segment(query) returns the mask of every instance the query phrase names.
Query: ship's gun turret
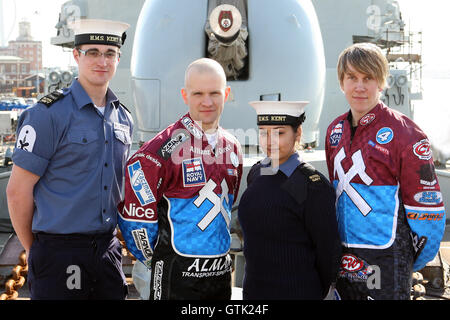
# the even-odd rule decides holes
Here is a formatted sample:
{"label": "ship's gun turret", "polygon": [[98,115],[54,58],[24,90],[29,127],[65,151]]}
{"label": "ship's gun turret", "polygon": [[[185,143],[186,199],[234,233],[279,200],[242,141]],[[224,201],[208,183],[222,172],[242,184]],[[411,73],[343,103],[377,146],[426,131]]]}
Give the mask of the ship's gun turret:
{"label": "ship's gun turret", "polygon": [[147,141],[188,111],[179,93],[184,84],[184,74],[187,66],[194,60],[204,57],[212,58],[222,64],[228,77],[228,85],[232,88],[219,123],[236,137],[243,146],[256,146],[258,141],[254,110],[248,105],[249,101],[273,100],[278,101],[310,101],[302,137],[305,144],[319,144],[319,138],[317,124],[322,108],[325,74],[325,60],[320,29],[314,8],[310,0],[285,0],[281,1],[265,0],[217,0],[199,1],[153,0],[145,2],[137,21],[131,63],[131,88],[136,109],[136,123],[140,141]]}

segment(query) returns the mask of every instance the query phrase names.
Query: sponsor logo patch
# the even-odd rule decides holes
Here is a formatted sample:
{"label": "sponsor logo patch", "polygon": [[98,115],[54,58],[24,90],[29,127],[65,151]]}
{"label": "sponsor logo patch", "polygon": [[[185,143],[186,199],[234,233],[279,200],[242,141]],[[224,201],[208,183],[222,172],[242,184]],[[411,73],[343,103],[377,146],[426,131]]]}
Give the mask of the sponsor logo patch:
{"label": "sponsor logo patch", "polygon": [[339,143],[341,139],[343,131],[343,122],[345,121],[340,121],[331,131],[329,140],[331,147],[336,147]]}
{"label": "sponsor logo patch", "polygon": [[433,164],[429,163],[426,164],[422,165],[421,166],[419,171],[418,171],[420,178],[420,184],[431,187],[437,184],[437,182],[435,174],[435,169]]}
{"label": "sponsor logo patch", "polygon": [[438,204],[442,202],[442,196],[441,192],[435,191],[424,191],[416,194],[414,196],[415,201],[422,204],[427,205],[434,205]]}
{"label": "sponsor logo patch", "polygon": [[130,183],[133,190],[141,205],[144,206],[151,203],[155,202],[156,200],[150,187],[145,177],[140,161],[138,160],[132,164],[127,167],[130,179]]}
{"label": "sponsor logo patch", "polygon": [[220,258],[210,259],[204,259],[196,258],[192,264],[185,270],[187,271],[182,271],[182,277],[198,278],[218,276],[231,272],[232,258],[228,255]]}
{"label": "sponsor logo patch", "polygon": [[416,212],[412,211],[407,213],[407,218],[411,220],[417,220],[421,221],[425,220],[430,221],[440,221],[444,217],[444,213],[436,213],[420,212]]}
{"label": "sponsor logo patch", "polygon": [[162,290],[162,285],[163,269],[164,261],[160,260],[155,263],[154,272],[154,281],[153,285],[154,295],[154,300],[161,300]]}
{"label": "sponsor logo patch", "polygon": [[168,160],[176,148],[182,143],[190,138],[189,134],[184,130],[180,130],[182,131],[179,131],[170,138],[164,143],[158,151],[158,155],[162,157],[164,160]]}
{"label": "sponsor logo patch", "polygon": [[151,208],[147,208],[145,209],[141,207],[136,207],[135,203],[131,203],[127,206],[129,207],[125,206],[123,208],[122,217],[124,220],[139,221],[154,221],[156,217],[154,210]]}
{"label": "sponsor logo patch", "polygon": [[431,146],[428,140],[426,139],[424,139],[414,144],[413,149],[414,154],[420,159],[423,160],[427,160],[431,159],[432,155]]}
{"label": "sponsor logo patch", "polygon": [[162,167],[161,163],[155,158],[150,155],[142,153],[136,153],[132,158],[132,159],[140,157],[144,157],[149,160],[153,162],[154,164],[160,168]]}
{"label": "sponsor logo patch", "polygon": [[239,164],[239,159],[237,155],[235,154],[237,153],[231,152],[230,155],[230,159],[233,166],[237,168]]}
{"label": "sponsor logo patch", "polygon": [[183,183],[185,187],[192,187],[201,186],[206,184],[206,177],[203,165],[201,158],[195,158],[193,159],[189,159],[183,160],[182,164],[183,176]]}
{"label": "sponsor logo patch", "polygon": [[366,282],[369,276],[373,274],[374,270],[372,266],[368,265],[368,263],[361,259],[351,254],[345,254],[341,259],[340,271],[339,272],[339,277],[348,279],[355,282]]}
{"label": "sponsor logo patch", "polygon": [[190,152],[195,153],[193,154],[204,155],[211,155],[211,151],[210,149],[206,149],[204,150],[198,147],[190,146]]}
{"label": "sponsor logo patch", "polygon": [[389,150],[383,147],[378,145],[379,144],[375,144],[371,139],[370,141],[369,139],[368,144],[376,149],[386,155],[389,155],[390,154]]}
{"label": "sponsor logo patch", "polygon": [[152,257],[153,251],[151,248],[150,243],[147,232],[145,228],[140,228],[142,229],[136,229],[132,230],[132,235],[137,248],[137,249],[141,251],[143,255],[146,260],[150,259]]}
{"label": "sponsor logo patch", "polygon": [[376,117],[375,114],[371,113],[370,113],[366,115],[360,119],[360,122],[359,120],[360,125],[364,126],[370,124],[375,118]]}
{"label": "sponsor logo patch", "polygon": [[384,127],[379,130],[376,135],[376,139],[377,143],[382,144],[386,144],[392,141],[394,136],[394,133],[392,129],[388,127]]}
{"label": "sponsor logo patch", "polygon": [[344,255],[341,259],[341,268],[346,271],[349,272],[354,272],[358,271],[362,269],[364,265],[363,261],[355,256],[350,254],[346,254],[348,255]]}
{"label": "sponsor logo patch", "polygon": [[184,117],[181,121],[182,123],[185,127],[195,138],[200,139],[202,138],[203,134],[201,130],[196,126],[190,118],[186,117]]}
{"label": "sponsor logo patch", "polygon": [[411,233],[412,243],[413,241],[413,247],[415,252],[414,259],[415,259],[419,256],[423,249],[428,239],[427,237],[423,236],[419,238],[419,236],[415,233]]}

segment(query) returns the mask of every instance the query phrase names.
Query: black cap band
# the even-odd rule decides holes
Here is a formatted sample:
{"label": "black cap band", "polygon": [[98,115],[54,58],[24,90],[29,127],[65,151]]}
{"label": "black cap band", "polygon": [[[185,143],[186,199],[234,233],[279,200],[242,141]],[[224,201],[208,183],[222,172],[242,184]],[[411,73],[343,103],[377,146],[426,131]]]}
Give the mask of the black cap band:
{"label": "black cap band", "polygon": [[111,45],[116,46],[120,48],[123,42],[122,37],[114,35],[102,34],[97,34],[91,33],[93,34],[80,34],[75,36],[75,46],[78,46],[84,44],[98,44]]}
{"label": "black cap band", "polygon": [[289,125],[296,126],[302,124],[306,117],[305,118],[305,113],[304,113],[298,117],[296,117],[288,115],[258,115],[257,118],[257,125]]}
{"label": "black cap band", "polygon": [[240,30],[234,34],[234,35],[228,38],[224,37],[221,36],[213,32],[214,34],[214,35],[219,42],[228,44],[231,43],[237,39],[240,33]]}

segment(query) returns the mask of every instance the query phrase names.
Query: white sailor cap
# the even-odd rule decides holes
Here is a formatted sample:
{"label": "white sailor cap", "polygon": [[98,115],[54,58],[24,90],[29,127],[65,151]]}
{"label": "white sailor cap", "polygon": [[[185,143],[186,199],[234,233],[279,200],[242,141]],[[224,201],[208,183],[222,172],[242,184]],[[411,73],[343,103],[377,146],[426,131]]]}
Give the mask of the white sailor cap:
{"label": "white sailor cap", "polygon": [[235,40],[239,34],[240,29],[242,24],[242,17],[239,11],[235,6],[227,4],[222,4],[213,9],[209,17],[209,22],[212,30],[218,40],[225,42],[231,42]]}
{"label": "white sailor cap", "polygon": [[78,19],[69,24],[69,27],[74,30],[75,38],[75,46],[83,44],[98,44],[113,45],[119,47],[124,43],[126,36],[125,30],[130,26],[129,24],[117,21],[94,19]]}
{"label": "white sailor cap", "polygon": [[256,110],[257,116],[257,125],[298,125],[302,123],[305,119],[305,114],[304,110],[309,101],[252,101],[248,103]]}

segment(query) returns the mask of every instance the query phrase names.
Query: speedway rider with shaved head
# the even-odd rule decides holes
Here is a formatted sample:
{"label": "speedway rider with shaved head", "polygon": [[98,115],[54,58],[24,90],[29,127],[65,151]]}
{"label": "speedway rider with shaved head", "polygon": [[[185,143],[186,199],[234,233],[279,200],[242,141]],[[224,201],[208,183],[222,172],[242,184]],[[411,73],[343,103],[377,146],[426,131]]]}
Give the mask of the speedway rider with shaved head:
{"label": "speedway rider with shaved head", "polygon": [[128,161],[126,171],[125,200],[119,208],[120,214],[119,225],[128,248],[135,257],[151,268],[152,274],[150,289],[150,299],[231,299],[231,259],[229,254],[230,240],[229,226],[231,218],[231,208],[237,196],[242,172],[242,158],[240,145],[234,137],[219,126],[219,120],[230,91],[226,84],[226,78],[222,66],[212,59],[202,58],[191,63],[186,70],[185,79],[185,86],[181,91],[182,98],[190,111],[142,146]]}

